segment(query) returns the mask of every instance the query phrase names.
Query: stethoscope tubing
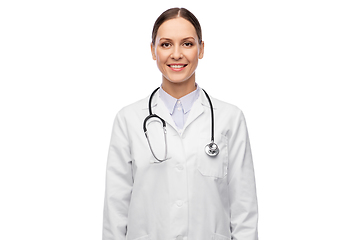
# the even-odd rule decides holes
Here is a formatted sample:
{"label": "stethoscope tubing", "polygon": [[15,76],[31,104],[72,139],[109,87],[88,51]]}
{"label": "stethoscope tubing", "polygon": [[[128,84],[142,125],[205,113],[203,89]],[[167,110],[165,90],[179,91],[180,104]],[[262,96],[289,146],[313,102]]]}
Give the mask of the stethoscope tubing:
{"label": "stethoscope tubing", "polygon": [[209,96],[205,90],[203,89],[202,89],[206,96],[208,100],[210,106],[211,114],[211,142],[214,142],[214,115],[212,101],[211,101]]}
{"label": "stethoscope tubing", "polygon": [[[158,91],[160,87],[159,87],[154,90],[150,96],[148,106],[149,104],[149,114],[144,120],[143,125],[143,129],[149,145],[151,151],[155,159],[159,161],[160,162],[162,162],[168,159],[167,156],[167,145],[166,132],[167,134],[166,127],[166,122],[162,118],[157,115],[152,113],[152,107],[151,105],[154,94]],[[152,118],[157,118],[162,122],[165,140],[165,157],[164,159],[160,159],[155,156],[148,137],[146,125],[147,121]],[[206,91],[202,89],[206,96],[208,100],[210,106],[211,114],[211,142],[205,146],[205,151],[209,156],[213,157],[218,155],[219,151],[219,149],[217,145],[214,141],[214,114],[212,102],[209,96]]]}

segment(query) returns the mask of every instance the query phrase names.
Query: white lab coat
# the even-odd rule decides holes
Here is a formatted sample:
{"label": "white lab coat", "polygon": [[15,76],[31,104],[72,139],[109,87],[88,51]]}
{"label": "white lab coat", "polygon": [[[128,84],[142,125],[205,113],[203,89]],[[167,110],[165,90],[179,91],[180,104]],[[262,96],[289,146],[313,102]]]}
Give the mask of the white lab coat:
{"label": "white lab coat", "polygon": [[[124,108],[118,113],[114,122],[108,157],[106,180],[103,229],[103,240],[211,240],[257,240],[257,201],[252,158],[247,129],[242,111],[233,105],[211,98],[213,104],[215,117],[215,141],[221,150],[217,157],[209,157],[204,150],[205,145],[210,142],[211,134],[211,113],[208,101],[201,90],[200,96],[194,103],[182,132],[178,131],[167,109],[156,93],[152,101],[152,111],[163,118],[167,125],[168,155],[172,158],[159,164],[153,157],[143,131],[143,121],[148,115],[148,97]],[[158,152],[156,145],[163,146],[164,136],[153,131],[151,142],[160,159],[164,154],[164,150]]]}

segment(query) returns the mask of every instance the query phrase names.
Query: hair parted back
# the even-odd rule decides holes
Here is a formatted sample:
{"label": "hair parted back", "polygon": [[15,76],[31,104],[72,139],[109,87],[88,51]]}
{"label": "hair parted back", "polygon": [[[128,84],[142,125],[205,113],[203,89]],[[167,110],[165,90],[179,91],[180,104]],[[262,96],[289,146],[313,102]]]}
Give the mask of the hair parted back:
{"label": "hair parted back", "polygon": [[155,41],[159,27],[166,21],[172,19],[176,18],[181,17],[189,21],[194,27],[196,31],[199,40],[199,44],[201,44],[202,40],[202,33],[200,24],[198,20],[190,11],[185,8],[172,8],[163,12],[157,19],[154,24],[154,25],[152,33],[152,44],[155,45]]}

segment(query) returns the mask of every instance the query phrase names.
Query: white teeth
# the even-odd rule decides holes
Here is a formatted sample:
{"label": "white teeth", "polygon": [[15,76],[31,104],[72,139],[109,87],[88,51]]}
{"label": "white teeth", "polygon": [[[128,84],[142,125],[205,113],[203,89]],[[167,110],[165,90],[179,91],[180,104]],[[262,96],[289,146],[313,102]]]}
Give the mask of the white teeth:
{"label": "white teeth", "polygon": [[170,65],[171,68],[181,68],[185,66],[186,65]]}

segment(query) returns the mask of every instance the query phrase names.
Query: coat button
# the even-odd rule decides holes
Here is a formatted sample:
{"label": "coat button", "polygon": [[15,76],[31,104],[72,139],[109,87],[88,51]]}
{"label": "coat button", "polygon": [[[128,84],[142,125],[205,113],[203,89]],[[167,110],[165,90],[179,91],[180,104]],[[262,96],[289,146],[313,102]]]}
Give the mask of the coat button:
{"label": "coat button", "polygon": [[183,201],[179,200],[177,200],[176,203],[177,206],[180,207],[183,205]]}
{"label": "coat button", "polygon": [[181,171],[185,168],[181,165],[177,165],[176,169],[177,168],[180,172]]}

